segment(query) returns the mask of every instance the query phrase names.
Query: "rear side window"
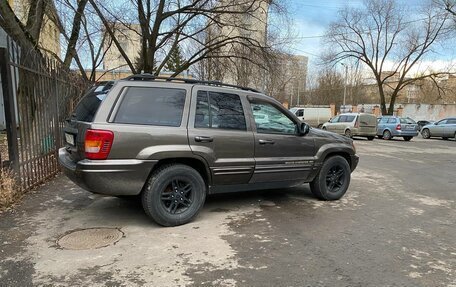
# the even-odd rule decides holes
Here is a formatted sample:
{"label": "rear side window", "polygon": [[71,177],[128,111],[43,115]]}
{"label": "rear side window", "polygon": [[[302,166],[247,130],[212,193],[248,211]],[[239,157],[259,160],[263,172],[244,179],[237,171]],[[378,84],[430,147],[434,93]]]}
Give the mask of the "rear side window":
{"label": "rear side window", "polygon": [[377,122],[377,120],[375,116],[371,116],[361,115],[359,120],[361,125],[371,126],[375,126]]}
{"label": "rear side window", "polygon": [[182,89],[152,88],[146,87],[130,87],[124,96],[115,117],[114,122],[119,123],[147,125],[168,126],[177,127],[181,125],[186,95],[186,91]]}
{"label": "rear side window", "polygon": [[355,118],[357,116],[351,115],[343,115],[341,116],[340,117],[339,122],[352,122]]}
{"label": "rear side window", "polygon": [[296,113],[296,116],[301,117],[304,115],[304,110],[300,109],[302,110],[298,110]]}
{"label": "rear side window", "polygon": [[239,95],[234,94],[213,92],[199,91],[197,95],[197,104],[195,118],[195,128],[213,128],[239,130],[246,130],[246,122],[241,101]]}
{"label": "rear side window", "polygon": [[456,119],[449,119],[448,121],[447,119],[447,124],[456,124]]}
{"label": "rear side window", "polygon": [[388,121],[388,123],[396,123],[396,118],[389,118]]}

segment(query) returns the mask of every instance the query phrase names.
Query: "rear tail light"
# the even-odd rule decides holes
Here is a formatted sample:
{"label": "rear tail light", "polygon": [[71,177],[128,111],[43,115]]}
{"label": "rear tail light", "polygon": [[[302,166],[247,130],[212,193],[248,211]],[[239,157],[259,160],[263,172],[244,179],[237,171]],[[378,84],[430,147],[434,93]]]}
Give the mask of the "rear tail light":
{"label": "rear tail light", "polygon": [[85,134],[85,155],[87,159],[102,160],[106,159],[109,155],[114,137],[113,131],[103,130],[98,130],[88,129]]}
{"label": "rear tail light", "polygon": [[401,126],[399,123],[396,127],[396,130],[401,130]]}

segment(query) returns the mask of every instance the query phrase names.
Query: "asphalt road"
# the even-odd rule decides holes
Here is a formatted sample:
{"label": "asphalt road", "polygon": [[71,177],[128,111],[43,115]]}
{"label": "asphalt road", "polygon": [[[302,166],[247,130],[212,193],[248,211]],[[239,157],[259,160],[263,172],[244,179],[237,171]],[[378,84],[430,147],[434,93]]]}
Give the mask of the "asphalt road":
{"label": "asphalt road", "polygon": [[[424,140],[417,138],[410,142],[377,140],[373,141],[357,140],[356,144],[361,160],[357,170],[352,174],[352,182],[348,192],[342,200],[335,202],[318,201],[311,196],[308,185],[293,189],[230,194],[209,197],[203,211],[195,222],[175,228],[160,228],[146,217],[137,201],[96,196],[82,190],[61,176],[30,194],[17,207],[0,215],[0,286],[268,286],[456,286],[456,141]],[[55,243],[61,236],[73,230],[94,227],[117,227],[125,234],[115,245],[89,250],[64,250]]]}

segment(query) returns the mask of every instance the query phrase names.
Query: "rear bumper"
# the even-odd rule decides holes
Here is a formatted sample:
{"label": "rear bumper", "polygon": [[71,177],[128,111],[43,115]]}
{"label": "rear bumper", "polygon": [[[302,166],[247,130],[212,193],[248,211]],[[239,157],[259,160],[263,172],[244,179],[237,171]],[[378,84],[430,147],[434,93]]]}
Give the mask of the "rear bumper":
{"label": "rear bumper", "polygon": [[402,136],[410,136],[414,137],[418,135],[418,131],[414,130],[393,130],[392,135],[395,136],[401,137]]}
{"label": "rear bumper", "polygon": [[153,167],[158,162],[155,160],[138,160],[134,159],[124,160],[89,160],[85,159],[75,163],[71,159],[68,152],[64,147],[59,150],[59,162],[66,176],[82,188],[91,192],[108,195],[136,195],[140,193]]}

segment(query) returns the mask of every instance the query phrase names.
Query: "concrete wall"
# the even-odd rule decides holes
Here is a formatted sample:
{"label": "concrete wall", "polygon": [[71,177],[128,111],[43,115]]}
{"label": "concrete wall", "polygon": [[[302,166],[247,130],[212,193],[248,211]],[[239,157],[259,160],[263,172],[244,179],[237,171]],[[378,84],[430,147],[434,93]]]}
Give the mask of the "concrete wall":
{"label": "concrete wall", "polygon": [[[415,120],[431,120],[435,121],[441,119],[449,117],[456,117],[456,104],[439,104],[435,105],[425,104],[395,104],[395,114],[404,117],[409,117]],[[367,113],[372,113],[381,116],[380,105],[374,104],[367,104],[363,105],[358,105],[357,109],[359,112],[363,111]]]}
{"label": "concrete wall", "polygon": [[437,120],[448,117],[456,117],[456,104],[437,105],[421,104],[403,104],[402,116],[411,118],[417,120]]}

